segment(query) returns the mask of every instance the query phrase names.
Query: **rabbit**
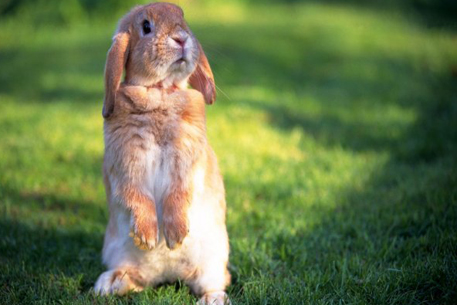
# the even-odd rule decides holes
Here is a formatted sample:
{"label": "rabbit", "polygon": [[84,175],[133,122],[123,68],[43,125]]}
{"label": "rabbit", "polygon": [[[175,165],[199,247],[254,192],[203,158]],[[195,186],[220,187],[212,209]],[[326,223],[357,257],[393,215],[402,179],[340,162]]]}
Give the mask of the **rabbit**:
{"label": "rabbit", "polygon": [[[205,104],[213,104],[216,98],[215,84],[210,66],[201,46],[185,22],[181,8],[170,3],[154,3],[135,7],[121,19],[108,54],[105,69],[105,95],[103,107],[105,152],[103,166],[104,181],[109,210],[109,219],[105,235],[102,253],[103,262],[109,270],[101,274],[95,284],[94,291],[98,294],[124,294],[130,291],[140,291],[146,287],[180,280],[187,284],[195,295],[200,297],[199,304],[231,304],[225,291],[230,282],[230,274],[228,270],[229,244],[225,222],[226,206],[224,185],[215,154],[208,142],[206,134]],[[189,90],[188,83],[194,88]],[[125,79],[121,82],[125,70]]]}

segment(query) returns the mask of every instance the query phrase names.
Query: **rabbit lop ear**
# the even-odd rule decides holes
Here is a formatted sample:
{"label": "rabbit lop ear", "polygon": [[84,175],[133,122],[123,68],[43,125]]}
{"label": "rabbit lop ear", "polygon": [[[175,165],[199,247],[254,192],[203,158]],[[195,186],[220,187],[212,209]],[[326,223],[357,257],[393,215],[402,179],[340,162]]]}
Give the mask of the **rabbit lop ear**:
{"label": "rabbit lop ear", "polygon": [[102,114],[105,119],[110,117],[114,109],[116,92],[119,88],[125,64],[127,60],[129,48],[130,35],[128,31],[121,31],[116,34],[113,39],[113,43],[108,53],[105,68],[105,96]]}
{"label": "rabbit lop ear", "polygon": [[199,58],[196,69],[191,75],[189,79],[189,84],[195,89],[202,93],[207,104],[214,104],[216,97],[216,91],[214,79],[213,74],[206,56],[199,42],[198,44],[199,52]]}

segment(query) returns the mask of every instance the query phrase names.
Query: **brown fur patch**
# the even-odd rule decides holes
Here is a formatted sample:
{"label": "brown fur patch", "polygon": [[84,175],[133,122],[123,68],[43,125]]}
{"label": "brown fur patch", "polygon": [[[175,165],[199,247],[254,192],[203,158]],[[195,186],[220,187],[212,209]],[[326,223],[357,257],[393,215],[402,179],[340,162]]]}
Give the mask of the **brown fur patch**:
{"label": "brown fur patch", "polygon": [[216,89],[213,74],[206,56],[200,44],[198,46],[200,55],[198,63],[194,73],[190,76],[189,80],[189,84],[195,89],[202,93],[207,104],[213,104],[216,99]]}
{"label": "brown fur patch", "polygon": [[147,248],[151,248],[157,244],[158,230],[157,218],[154,201],[141,193],[135,188],[130,186],[125,188],[123,194],[126,206],[131,211],[134,221],[134,225],[133,232],[134,236],[139,238],[134,240],[138,246],[146,246]]}
{"label": "brown fur patch", "polygon": [[113,283],[116,279],[121,278],[125,275],[126,272],[125,271],[117,270],[112,274],[111,283]]}
{"label": "brown fur patch", "polygon": [[188,233],[188,226],[187,211],[190,199],[190,193],[180,188],[173,188],[169,195],[168,195],[164,201],[163,214],[163,222],[164,234],[167,244],[170,249],[174,249],[178,245],[180,245]]}
{"label": "brown fur patch", "polygon": [[111,279],[112,284],[118,281],[116,294],[122,295],[130,291],[142,291],[145,285],[144,280],[136,268],[123,268],[117,270],[113,272]]}

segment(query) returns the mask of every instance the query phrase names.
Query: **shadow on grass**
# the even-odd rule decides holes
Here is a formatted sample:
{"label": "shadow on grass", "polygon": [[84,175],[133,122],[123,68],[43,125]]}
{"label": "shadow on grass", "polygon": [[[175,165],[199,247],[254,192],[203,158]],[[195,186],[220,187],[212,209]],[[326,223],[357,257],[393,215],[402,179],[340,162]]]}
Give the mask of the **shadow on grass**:
{"label": "shadow on grass", "polygon": [[0,93],[13,95],[22,101],[33,100],[42,103],[46,103],[64,100],[80,103],[92,102],[103,98],[103,75],[105,56],[109,46],[101,43],[81,44],[70,47],[48,47],[37,50],[25,48],[18,48],[6,50],[0,50],[0,64],[2,68],[0,75]]}
{"label": "shadow on grass", "polygon": [[2,232],[2,241],[0,245],[0,261],[3,266],[0,278],[4,295],[9,297],[11,302],[19,304],[30,304],[41,299],[45,299],[54,292],[63,299],[69,296],[74,299],[81,293],[87,293],[103,269],[100,255],[103,235],[99,233],[61,229],[55,228],[46,228],[28,225],[17,220],[13,221],[5,219],[0,219],[0,232]]}
{"label": "shadow on grass", "polygon": [[[341,94],[341,104],[348,107],[356,106],[362,96],[365,100],[361,106],[372,111],[369,102],[373,107],[391,104],[408,107],[417,114],[416,119],[408,126],[399,126],[401,133],[394,136],[388,132],[389,126],[378,126],[376,122],[345,121],[329,114],[315,116],[305,114],[300,108],[278,102],[273,104],[252,100],[241,101],[246,106],[261,110],[267,114],[273,126],[284,132],[289,132],[297,128],[310,135],[319,143],[330,148],[339,147],[358,153],[368,150],[378,152],[383,151],[389,153],[389,161],[380,169],[374,172],[361,191],[348,189],[341,193],[337,209],[325,216],[318,228],[310,232],[285,233],[277,235],[270,248],[276,249],[272,257],[277,263],[273,273],[279,282],[286,277],[299,278],[311,290],[321,287],[335,291],[335,298],[350,301],[364,299],[367,303],[388,304],[411,302],[429,304],[452,304],[457,298],[457,242],[456,238],[457,230],[457,95],[455,91],[457,80],[450,75],[416,75],[414,71],[405,69],[399,75],[393,67],[385,64],[384,68],[392,75],[392,81],[403,79],[415,80],[410,88],[394,92],[393,98],[386,89],[372,90],[378,83],[361,78],[353,80],[358,86],[349,85],[346,79],[335,80]],[[315,83],[310,86],[312,98],[325,104],[341,107],[325,93],[328,85]],[[323,274],[320,282],[308,274]]]}
{"label": "shadow on grass", "polygon": [[[396,1],[370,0],[366,1],[350,0],[311,0],[311,2],[345,5],[353,6],[359,8],[364,8],[374,10],[388,10],[397,12],[409,16],[413,20],[425,28],[434,28],[451,31],[457,31],[457,23],[454,16],[457,14],[457,4],[452,0],[444,0],[426,1],[416,0]],[[288,0],[287,2],[295,3],[297,0]]]}
{"label": "shadow on grass", "polygon": [[[457,82],[449,67],[440,72],[431,71],[425,62],[423,67],[415,67],[405,59],[396,59],[387,55],[375,57],[371,54],[355,56],[340,55],[338,50],[308,43],[303,38],[295,37],[297,41],[293,45],[305,51],[295,58],[296,66],[280,59],[285,55],[258,51],[248,44],[222,46],[216,51],[229,62],[228,66],[237,65],[240,70],[235,73],[228,68],[216,66],[216,72],[232,86],[262,86],[277,92],[278,100],[270,102],[249,97],[237,102],[241,107],[250,107],[266,113],[272,126],[285,133],[298,129],[311,136],[322,146],[330,148],[338,147],[359,154],[367,151],[388,153],[389,161],[373,173],[361,190],[349,189],[342,191],[336,209],[323,217],[320,225],[311,232],[282,233],[268,240],[260,235],[254,239],[265,243],[272,252],[270,265],[246,262],[256,266],[251,271],[270,275],[272,284],[265,293],[273,299],[285,279],[303,282],[302,300],[313,302],[326,300],[386,304],[422,303],[427,304],[452,304],[457,298],[457,221],[457,95],[455,90]],[[347,120],[338,115],[345,111],[360,110],[360,114],[387,111],[390,106],[414,112],[414,118],[397,126],[389,122]],[[335,110],[309,115],[302,109],[307,97]],[[244,29],[234,27],[226,31],[227,36],[239,37],[267,35],[258,29]],[[365,68],[374,69],[376,77],[365,77],[363,73],[351,75],[346,67],[354,69]],[[242,295],[245,283],[235,273],[232,293]],[[294,91],[298,103],[291,103],[286,96],[281,100],[281,91]],[[227,185],[235,188],[236,182],[229,179]],[[297,295],[291,294],[290,304],[297,300]],[[326,37],[310,37],[310,41]],[[237,253],[237,244],[231,250]],[[277,299],[278,304],[285,300]],[[335,294],[328,296],[330,290]]]}
{"label": "shadow on grass", "polygon": [[[17,191],[14,187],[2,184],[1,190],[3,205],[2,209],[5,216],[0,217],[0,231],[2,235],[0,246],[0,259],[2,266],[1,282],[5,284],[4,289],[15,289],[6,295],[16,298],[15,302],[23,304],[32,302],[37,297],[35,293],[43,289],[52,291],[59,290],[70,294],[87,292],[103,269],[101,262],[101,249],[103,241],[103,233],[93,227],[89,228],[78,224],[82,220],[92,219],[95,224],[100,226],[106,222],[106,214],[104,209],[92,202],[86,202],[82,200],[73,200],[61,194],[48,194]],[[42,220],[36,218],[32,223],[26,219],[22,221],[17,219],[16,213],[24,214],[25,209],[32,219],[41,214]],[[61,287],[53,287],[57,284]]]}
{"label": "shadow on grass", "polygon": [[[257,267],[261,274],[271,274],[270,285],[265,288],[270,300],[285,304],[282,295],[276,294],[276,286],[285,287],[284,280],[302,282],[304,286],[302,291],[292,289],[289,303],[297,299],[297,292],[303,300],[313,303],[329,300],[361,301],[378,304],[402,304],[411,302],[425,304],[453,304],[457,298],[457,221],[457,109],[456,80],[449,77],[443,77],[432,83],[417,84],[430,87],[430,94],[419,101],[409,103],[418,114],[417,119],[396,138],[385,135],[378,138],[375,122],[366,126],[348,123],[332,118],[303,116],[283,105],[263,105],[259,102],[248,103],[248,107],[260,108],[270,116],[272,125],[285,133],[299,128],[305,133],[314,135],[319,144],[330,147],[342,147],[355,153],[362,153],[367,150],[388,152],[390,159],[382,168],[375,171],[361,189],[348,189],[341,191],[336,210],[324,212],[320,224],[312,231],[283,232],[270,239],[256,238],[267,245],[271,258]],[[232,289],[234,294],[242,294],[245,283],[239,279]],[[349,98],[354,92],[347,90]],[[330,297],[328,291],[334,291]]]}

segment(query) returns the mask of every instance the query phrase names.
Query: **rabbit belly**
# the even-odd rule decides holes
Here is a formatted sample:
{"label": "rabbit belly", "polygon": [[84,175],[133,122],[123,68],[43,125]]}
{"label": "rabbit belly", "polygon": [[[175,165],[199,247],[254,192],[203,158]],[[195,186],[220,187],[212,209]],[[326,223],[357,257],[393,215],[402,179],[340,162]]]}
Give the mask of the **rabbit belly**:
{"label": "rabbit belly", "polygon": [[227,281],[227,274],[226,269],[228,258],[228,238],[225,226],[225,222],[221,221],[224,217],[217,207],[218,201],[224,199],[219,192],[214,191],[205,185],[205,171],[203,167],[197,167],[193,172],[193,179],[194,191],[188,214],[190,227],[189,234],[184,240],[182,245],[174,250],[167,249],[161,229],[159,245],[151,251],[145,251],[139,250],[130,243],[129,250],[136,263],[148,285],[154,286],[161,283],[172,282],[179,279],[189,284],[192,290],[198,294],[202,291],[215,291],[224,289]]}

